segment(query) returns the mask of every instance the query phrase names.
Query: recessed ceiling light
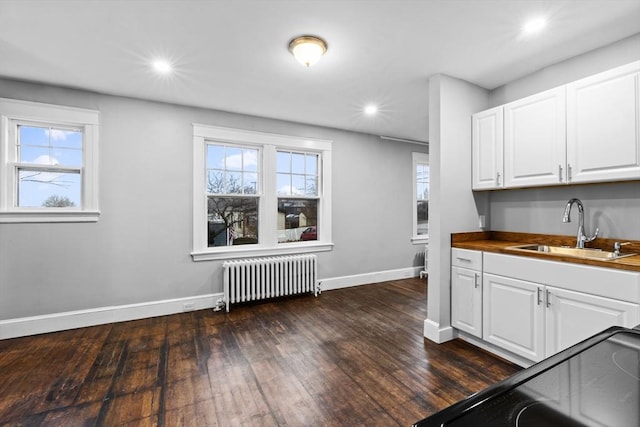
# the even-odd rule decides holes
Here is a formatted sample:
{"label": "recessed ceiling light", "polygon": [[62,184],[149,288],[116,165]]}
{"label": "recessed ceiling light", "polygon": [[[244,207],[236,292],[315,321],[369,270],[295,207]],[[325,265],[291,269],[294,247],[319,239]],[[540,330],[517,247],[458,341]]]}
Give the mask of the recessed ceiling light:
{"label": "recessed ceiling light", "polygon": [[378,108],[377,106],[373,104],[368,104],[370,105],[365,106],[364,110],[365,114],[370,115],[374,115],[378,112]]}
{"label": "recessed ceiling light", "polygon": [[523,25],[522,30],[523,34],[527,35],[531,35],[539,32],[546,27],[547,21],[545,17],[537,17],[528,21]]}
{"label": "recessed ceiling light", "polygon": [[166,75],[171,73],[173,69],[171,63],[166,60],[161,59],[157,59],[152,62],[152,66],[155,71],[160,74]]}

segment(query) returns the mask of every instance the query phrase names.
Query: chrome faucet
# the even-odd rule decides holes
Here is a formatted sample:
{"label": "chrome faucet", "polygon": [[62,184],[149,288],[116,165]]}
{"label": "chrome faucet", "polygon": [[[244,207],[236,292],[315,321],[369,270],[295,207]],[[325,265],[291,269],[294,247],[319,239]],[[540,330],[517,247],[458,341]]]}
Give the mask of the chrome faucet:
{"label": "chrome faucet", "polygon": [[576,248],[584,248],[584,243],[594,241],[597,237],[599,232],[599,228],[596,228],[595,234],[593,236],[589,237],[586,236],[584,228],[584,207],[581,201],[576,198],[571,198],[567,203],[564,213],[563,218],[563,222],[566,223],[571,222],[570,216],[570,212],[572,207],[574,203],[578,205],[579,220],[577,233]]}

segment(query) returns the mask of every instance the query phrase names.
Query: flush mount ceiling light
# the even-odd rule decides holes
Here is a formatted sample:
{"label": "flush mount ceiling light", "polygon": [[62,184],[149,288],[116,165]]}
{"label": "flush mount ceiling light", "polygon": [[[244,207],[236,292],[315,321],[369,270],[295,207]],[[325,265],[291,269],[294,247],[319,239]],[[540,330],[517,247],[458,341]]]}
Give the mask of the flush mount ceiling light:
{"label": "flush mount ceiling light", "polygon": [[327,43],[322,39],[315,36],[306,35],[292,39],[289,44],[289,50],[298,62],[308,67],[316,63],[327,50]]}

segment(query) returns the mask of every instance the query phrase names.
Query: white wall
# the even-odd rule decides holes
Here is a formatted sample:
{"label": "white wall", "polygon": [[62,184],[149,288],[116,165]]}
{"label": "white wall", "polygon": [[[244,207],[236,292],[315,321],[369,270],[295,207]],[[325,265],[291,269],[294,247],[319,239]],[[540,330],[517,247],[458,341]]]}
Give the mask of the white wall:
{"label": "white wall", "polygon": [[[597,225],[601,230],[600,237],[640,240],[640,184],[633,182],[563,187],[498,191],[490,193],[490,226],[492,230],[570,235],[576,234],[576,223],[562,224],[562,215],[565,204],[572,197],[579,197],[585,205],[585,220],[588,233],[592,233]],[[571,82],[587,76],[635,61],[640,60],[640,33],[620,41],[551,66],[494,90],[490,94],[491,106],[499,105],[526,96]],[[610,140],[601,142],[615,149],[615,134]]]}
{"label": "white wall", "polygon": [[192,122],[333,140],[333,232],[335,247],[333,251],[319,254],[319,277],[323,280],[390,270],[406,270],[421,265],[416,253],[425,249],[410,242],[412,231],[412,151],[428,151],[425,146],[383,140],[375,136],[223,112],[110,96],[70,89],[0,79],[0,97],[95,109],[101,112],[100,153],[100,221],[89,224],[0,224],[0,320],[211,294],[222,292],[221,261],[193,262],[190,255],[192,241]]}
{"label": "white wall", "polygon": [[479,213],[486,214],[486,194],[475,195],[470,191],[471,183],[471,114],[488,107],[488,92],[484,89],[467,82],[444,75],[436,75],[429,80],[429,130],[431,177],[430,186],[429,257],[428,317],[425,321],[424,336],[436,342],[443,342],[453,337],[450,315],[450,233],[478,230],[478,217]]}

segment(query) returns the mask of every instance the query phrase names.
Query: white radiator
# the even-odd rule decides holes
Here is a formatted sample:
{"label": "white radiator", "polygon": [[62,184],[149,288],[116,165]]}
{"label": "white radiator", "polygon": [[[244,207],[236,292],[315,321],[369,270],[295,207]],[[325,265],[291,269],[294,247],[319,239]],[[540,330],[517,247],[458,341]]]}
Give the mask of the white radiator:
{"label": "white radiator", "polygon": [[228,313],[230,304],[291,295],[309,292],[313,292],[316,296],[320,291],[317,281],[317,269],[316,256],[311,254],[298,255],[236,260],[227,261],[223,263],[224,288],[224,302]]}

